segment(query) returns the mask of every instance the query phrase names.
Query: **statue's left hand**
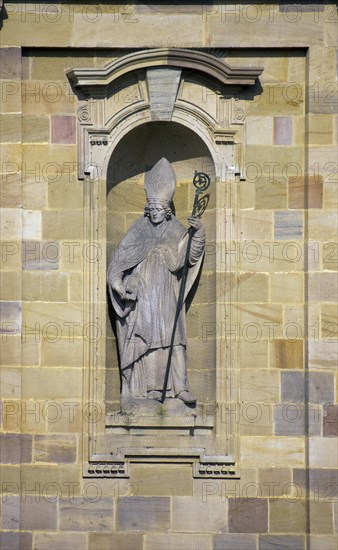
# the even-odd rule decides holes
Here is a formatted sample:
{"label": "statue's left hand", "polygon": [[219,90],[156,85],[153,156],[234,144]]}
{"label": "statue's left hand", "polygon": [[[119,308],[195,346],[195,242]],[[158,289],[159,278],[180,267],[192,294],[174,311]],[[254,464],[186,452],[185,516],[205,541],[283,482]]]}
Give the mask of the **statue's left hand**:
{"label": "statue's left hand", "polygon": [[201,221],[200,218],[190,216],[187,220],[190,226],[196,231],[203,229],[203,226]]}

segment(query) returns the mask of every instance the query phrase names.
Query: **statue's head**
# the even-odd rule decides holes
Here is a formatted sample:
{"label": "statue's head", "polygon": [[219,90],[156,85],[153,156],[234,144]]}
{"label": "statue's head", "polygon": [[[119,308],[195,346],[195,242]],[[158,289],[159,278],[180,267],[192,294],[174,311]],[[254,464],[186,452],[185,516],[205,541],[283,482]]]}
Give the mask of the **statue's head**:
{"label": "statue's head", "polygon": [[169,206],[166,202],[158,200],[151,200],[153,201],[148,201],[145,207],[144,215],[149,217],[152,223],[156,225],[162,223],[164,219],[170,219],[172,214],[171,208]]}

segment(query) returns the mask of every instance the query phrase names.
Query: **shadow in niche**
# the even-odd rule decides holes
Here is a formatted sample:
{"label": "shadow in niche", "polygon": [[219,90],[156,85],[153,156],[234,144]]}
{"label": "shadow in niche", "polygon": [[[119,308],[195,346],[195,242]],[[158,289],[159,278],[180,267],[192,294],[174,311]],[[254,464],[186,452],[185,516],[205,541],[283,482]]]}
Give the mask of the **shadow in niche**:
{"label": "shadow in niche", "polygon": [[183,179],[192,181],[195,169],[201,169],[203,164],[205,169],[214,165],[208,148],[195,132],[176,122],[151,122],[142,125],[130,131],[119,143],[113,153],[108,166],[107,175],[107,194],[116,185],[126,180],[133,179],[149,170],[164,156],[172,164],[185,161],[187,165],[184,170],[180,167],[174,167],[178,181]]}

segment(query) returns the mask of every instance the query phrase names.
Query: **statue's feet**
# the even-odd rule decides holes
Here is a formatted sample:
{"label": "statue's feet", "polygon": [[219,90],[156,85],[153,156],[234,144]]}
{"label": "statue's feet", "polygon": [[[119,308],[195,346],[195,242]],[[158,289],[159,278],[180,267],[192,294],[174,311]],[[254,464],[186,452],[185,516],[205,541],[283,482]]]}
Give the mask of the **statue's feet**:
{"label": "statue's feet", "polygon": [[147,398],[149,399],[160,400],[162,395],[160,391],[153,390],[149,392],[148,393]]}
{"label": "statue's feet", "polygon": [[189,404],[196,404],[196,400],[190,393],[190,392],[185,390],[185,391],[180,392],[177,396],[177,398],[183,401],[184,403]]}

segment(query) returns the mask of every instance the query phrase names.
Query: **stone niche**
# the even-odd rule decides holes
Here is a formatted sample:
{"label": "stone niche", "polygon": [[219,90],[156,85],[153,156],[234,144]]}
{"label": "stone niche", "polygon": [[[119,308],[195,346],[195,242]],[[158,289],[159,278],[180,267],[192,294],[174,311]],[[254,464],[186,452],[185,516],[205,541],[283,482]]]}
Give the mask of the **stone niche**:
{"label": "stone niche", "polygon": [[[236,425],[231,422],[232,415],[227,413],[237,401],[236,352],[233,341],[227,339],[224,328],[224,297],[228,272],[237,270],[226,259],[226,245],[234,239],[232,223],[228,223],[228,215],[236,206],[236,183],[243,177],[245,125],[245,103],[237,98],[244,88],[248,98],[262,71],[259,67],[233,69],[212,55],[201,51],[174,49],[156,49],[129,53],[101,69],[73,69],[68,76],[78,100],[78,178],[84,180],[84,239],[93,251],[94,261],[84,261],[85,285],[85,319],[92,328],[92,335],[85,344],[85,400],[96,403],[98,416],[83,426],[83,474],[88,477],[128,477],[131,464],[137,462],[192,463],[194,477],[218,478],[239,476]],[[173,411],[169,399],[162,405],[155,401],[145,411],[135,403],[126,411],[120,407],[120,378],[114,327],[114,318],[106,292],[106,267],[109,255],[134,220],[142,215],[145,202],[144,175],[162,156],[169,160],[176,174],[177,186],[174,201],[175,215],[185,225],[192,208],[194,196],[192,181],[196,170],[208,173],[211,179],[208,208],[203,216],[207,242],[205,259],[199,281],[187,306],[188,374],[190,388],[198,399],[195,410],[184,406],[178,411]]]}

